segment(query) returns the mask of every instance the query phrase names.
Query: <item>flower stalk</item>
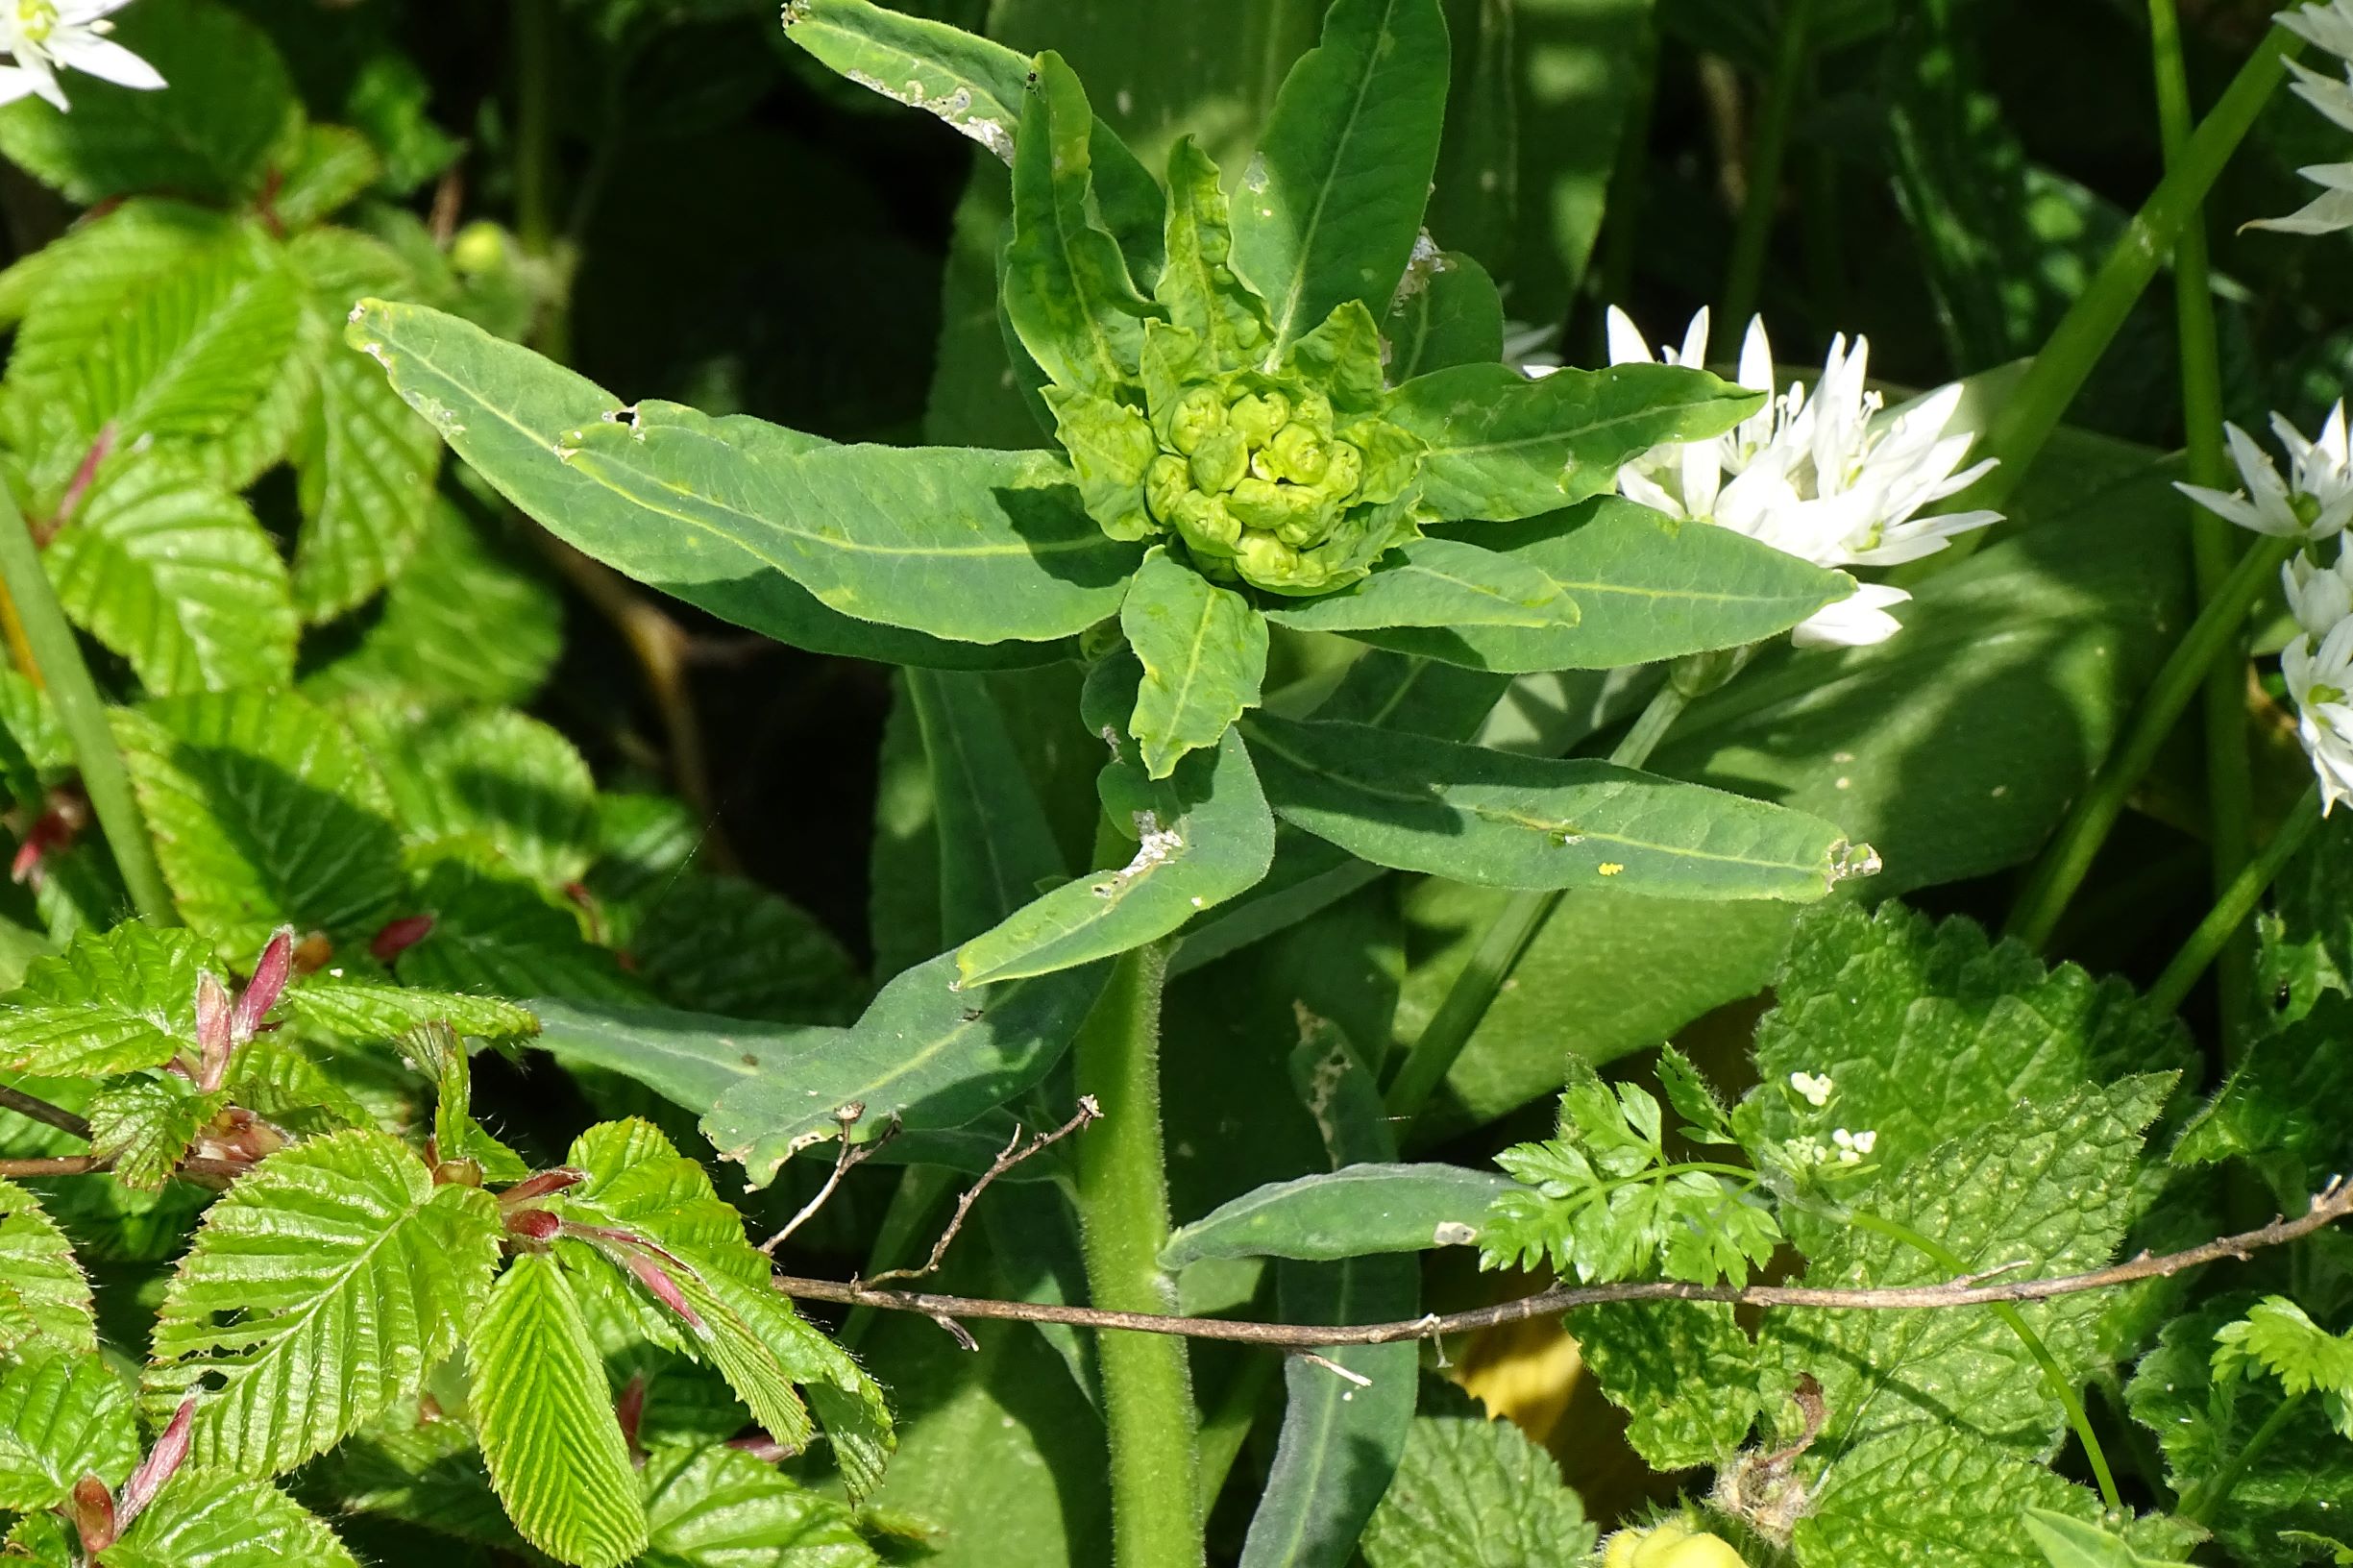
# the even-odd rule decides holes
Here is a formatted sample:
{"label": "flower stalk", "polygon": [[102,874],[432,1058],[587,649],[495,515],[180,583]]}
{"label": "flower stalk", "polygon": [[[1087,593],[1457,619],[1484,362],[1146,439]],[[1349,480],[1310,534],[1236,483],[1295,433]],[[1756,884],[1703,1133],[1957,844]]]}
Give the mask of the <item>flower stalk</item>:
{"label": "flower stalk", "polygon": [[1810,30],[1816,0],[1792,0],[1784,9],[1776,57],[1751,143],[1742,203],[1727,265],[1723,310],[1727,322],[1743,321],[1756,306],[1798,95],[1805,81]]}
{"label": "flower stalk", "polygon": [[2310,837],[2323,816],[2322,792],[2317,784],[2308,791],[2263,849],[2245,865],[2151,988],[2147,1000],[2165,1012],[2176,1011],[2199,977],[2243,928],[2254,908],[2287,863]]}

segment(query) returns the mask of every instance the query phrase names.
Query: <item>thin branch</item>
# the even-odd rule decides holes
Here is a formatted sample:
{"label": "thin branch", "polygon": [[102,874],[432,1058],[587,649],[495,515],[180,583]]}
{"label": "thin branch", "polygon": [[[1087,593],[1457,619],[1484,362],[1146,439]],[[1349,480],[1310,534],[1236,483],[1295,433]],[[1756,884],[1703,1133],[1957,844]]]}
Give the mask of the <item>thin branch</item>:
{"label": "thin branch", "polygon": [[976,1199],[995,1179],[1074,1132],[1081,1130],[1103,1115],[1093,1095],[1083,1096],[1074,1115],[1057,1130],[1034,1136],[1023,1145],[1019,1129],[976,1183],[960,1197],[948,1224],[935,1243],[925,1262],[918,1268],[886,1270],[862,1283],[869,1288],[888,1281],[920,1279],[938,1270],[949,1246],[962,1228]]}
{"label": "thin branch", "polygon": [[86,1141],[89,1139],[91,1128],[86,1119],[72,1112],[33,1095],[6,1086],[0,1086],[0,1108],[13,1111],[32,1119],[42,1122]]}
{"label": "thin branch", "polygon": [[[67,1156],[16,1159],[0,1159],[0,1179],[33,1178],[103,1173],[112,1169],[113,1157]],[[188,1157],[177,1163],[173,1168],[174,1175],[238,1177],[253,1168],[250,1163],[221,1160],[206,1157]]]}
{"label": "thin branch", "polygon": [[831,1197],[847,1172],[878,1151],[897,1134],[900,1126],[895,1118],[874,1139],[861,1144],[852,1144],[849,1134],[866,1110],[862,1102],[854,1102],[838,1108],[834,1115],[842,1130],[835,1166],[819,1190],[785,1225],[757,1249],[768,1256],[813,1217]]}
{"label": "thin branch", "polygon": [[2295,1241],[2353,1213],[2353,1186],[2334,1179],[2302,1215],[2160,1257],[2145,1254],[2109,1267],[2072,1275],[1988,1285],[1981,1273],[1934,1286],[1871,1288],[1701,1286],[1677,1282],[1633,1282],[1585,1286],[1560,1286],[1494,1306],[1404,1321],[1338,1327],[1239,1321],[883,1289],[860,1284],[778,1276],[772,1283],[789,1296],[956,1319],[963,1318],[1044,1322],[1298,1349],[1389,1343],[1468,1332],[1559,1313],[1583,1306],[1665,1301],[1851,1311],[1942,1309],[2045,1300],[2165,1277],[2210,1262],[2247,1259],[2255,1252]]}

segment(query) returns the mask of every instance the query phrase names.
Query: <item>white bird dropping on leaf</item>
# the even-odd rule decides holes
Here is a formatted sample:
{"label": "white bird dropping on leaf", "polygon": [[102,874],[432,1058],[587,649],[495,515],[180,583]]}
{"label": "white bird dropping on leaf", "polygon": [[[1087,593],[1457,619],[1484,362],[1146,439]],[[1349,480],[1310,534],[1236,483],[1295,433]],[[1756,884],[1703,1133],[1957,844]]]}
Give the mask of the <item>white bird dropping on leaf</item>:
{"label": "white bird dropping on leaf", "polygon": [[[1620,493],[1673,517],[1715,523],[1825,568],[1894,565],[1942,551],[1952,536],[1998,521],[2000,514],[1986,510],[1923,517],[1922,510],[1967,488],[1994,466],[1991,458],[1962,469],[1973,435],[1946,433],[1963,397],[1959,384],[1948,385],[1881,419],[1882,397],[1867,387],[1868,341],[1835,338],[1815,389],[1795,381],[1734,429],[1709,441],[1661,445],[1619,470]],[[1861,646],[1884,641],[1900,627],[1889,609],[1910,596],[1887,585],[1866,585],[1795,627],[1792,639],[1801,646]],[[1777,383],[1769,341],[1760,316],[1747,328],[1736,379],[1745,386],[1772,390]],[[1612,363],[1651,362],[1652,349],[1629,317],[1613,306],[1607,316],[1607,340]],[[1662,347],[1655,356],[1662,363],[1699,367],[1704,361],[1710,321],[1704,308],[1692,321],[1679,347]]]}
{"label": "white bird dropping on leaf", "polygon": [[128,88],[152,91],[167,86],[161,75],[143,59],[107,37],[113,26],[108,18],[129,0],[0,0],[0,46],[14,63],[0,66],[0,104],[37,94],[62,111],[71,107],[57,78],[60,69],[72,69]]}
{"label": "white bird dropping on leaf", "polygon": [[2227,423],[2223,429],[2243,487],[2237,495],[2177,481],[2176,488],[2216,515],[2253,531],[2278,537],[2316,540],[2340,534],[2353,519],[2353,463],[2348,456],[2348,428],[2341,399],[2331,410],[2316,439],[2307,440],[2284,415],[2274,412],[2271,429],[2290,457],[2290,475],[2284,480],[2269,455],[2241,428]]}

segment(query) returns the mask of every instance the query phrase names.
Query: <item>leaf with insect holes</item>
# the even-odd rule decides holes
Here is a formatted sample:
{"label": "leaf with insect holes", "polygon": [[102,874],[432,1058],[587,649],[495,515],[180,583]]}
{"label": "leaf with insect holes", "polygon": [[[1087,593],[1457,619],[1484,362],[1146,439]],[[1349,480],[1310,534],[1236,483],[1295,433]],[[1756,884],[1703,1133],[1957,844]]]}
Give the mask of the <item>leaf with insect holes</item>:
{"label": "leaf with insect holes", "polygon": [[495,1201],[477,1188],[436,1185],[416,1154],[381,1132],[353,1131],[309,1140],[269,1157],[211,1207],[164,1294],[144,1385],[150,1406],[167,1409],[197,1387],[215,1389],[199,1407],[190,1450],[195,1466],[255,1477],[280,1473],[327,1449],[418,1388],[429,1369],[456,1348],[464,1326],[478,1315],[497,1259],[501,1230]]}
{"label": "leaf with insect holes", "polygon": [[127,923],[110,931],[79,935],[62,954],[37,960],[27,968],[22,985],[0,1005],[0,1063],[18,1070],[48,1075],[103,1076],[162,1065],[195,1044],[195,992],[208,956],[207,945],[188,932]]}

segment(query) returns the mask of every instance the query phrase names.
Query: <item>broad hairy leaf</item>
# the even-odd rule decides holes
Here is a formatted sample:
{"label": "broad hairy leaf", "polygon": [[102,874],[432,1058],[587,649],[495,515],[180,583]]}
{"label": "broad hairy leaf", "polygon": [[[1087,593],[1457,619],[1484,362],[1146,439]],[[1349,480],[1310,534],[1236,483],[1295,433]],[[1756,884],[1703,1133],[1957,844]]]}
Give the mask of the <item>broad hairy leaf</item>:
{"label": "broad hairy leaf", "polygon": [[1422,501],[1442,519],[1511,521],[1551,512],[1614,487],[1618,466],[1660,444],[1713,437],[1761,407],[1765,395],[1743,390],[1703,370],[1658,365],[1622,365],[1596,371],[1562,369],[1532,380],[1508,365],[1464,364],[1415,378],[1397,387],[1385,405],[1385,417],[1421,438],[1428,448],[1422,474]]}
{"label": "broad hairy leaf", "polygon": [[1067,875],[1067,867],[1016,746],[1012,731],[984,676],[967,673],[910,671],[905,675],[907,697],[918,722],[928,772],[936,845],[937,910],[944,941],[960,942],[997,924],[1031,900],[1042,881]]}
{"label": "broad hairy leaf", "polygon": [[528,1252],[517,1258],[491,1290],[487,1307],[469,1324],[466,1341],[474,1411],[491,1481],[515,1526],[535,1546],[579,1568],[616,1568],[646,1547],[648,1524],[637,1477],[613,1408],[613,1391],[572,1286],[551,1255]]}
{"label": "broad hairy leaf", "polygon": [[1198,914],[1244,892],[1265,874],[1274,853],[1275,824],[1239,736],[1230,730],[1213,742],[1213,751],[1188,753],[1172,777],[1156,783],[1132,761],[1115,761],[1104,770],[1101,785],[1107,822],[1132,838],[1136,847],[1127,865],[1094,871],[1046,892],[956,951],[963,985],[980,985],[1069,969],[1169,935]]}
{"label": "broad hairy leaf", "polygon": [[81,934],[61,954],[37,960],[27,968],[23,984],[0,1007],[0,1060],[17,1070],[51,1075],[103,1076],[165,1064],[183,1047],[194,1048],[194,994],[207,953],[206,944],[187,931],[152,928],[133,921],[105,932]]}
{"label": "broad hairy leaf", "polygon": [[1243,710],[1258,705],[1266,658],[1267,634],[1264,621],[1239,593],[1212,582],[1157,546],[1147,551],[1120,605],[1120,625],[1143,671],[1135,708],[1126,727],[1153,779],[1166,779],[1186,754],[1215,744]]}
{"label": "broad hairy leaf", "polygon": [[443,1023],[461,1035],[499,1040],[531,1036],[538,1026],[528,1009],[494,996],[443,992],[320,973],[298,981],[284,994],[281,1005],[290,1016],[354,1039],[390,1040],[423,1023]]}
{"label": "broad hairy leaf", "polygon": [[228,1105],[227,1095],[200,1093],[184,1078],[164,1074],[110,1086],[95,1095],[84,1113],[91,1125],[90,1153],[111,1161],[111,1175],[128,1188],[149,1190],[162,1187],[196,1135]]}
{"label": "broad hairy leaf", "polygon": [[859,967],[840,943],[816,918],[783,896],[741,877],[689,872],[666,884],[646,910],[627,944],[639,977],[673,1005],[693,1006],[734,1017],[788,1022],[844,1022],[854,1017],[869,992]]}
{"label": "broad hairy leaf", "polygon": [[854,1513],[840,1501],[807,1488],[751,1454],[722,1444],[698,1447],[674,1443],[653,1449],[641,1474],[646,1495],[650,1545],[638,1561],[647,1568],[749,1568],[755,1564],[785,1568],[870,1568],[881,1561],[857,1530]]}
{"label": "broad hairy leaf", "polygon": [[1134,380],[1142,349],[1144,323],[1163,314],[1162,308],[1139,293],[1116,238],[1096,215],[1090,146],[1096,123],[1078,77],[1058,54],[1039,55],[1014,139],[1012,233],[1005,252],[1002,298],[1007,320],[1023,346],[1058,387],[1108,396]]}
{"label": "broad hairy leaf", "polygon": [[1341,591],[1270,610],[1267,619],[1299,629],[1354,632],[1396,628],[1520,627],[1556,640],[1571,632],[1581,619],[1579,604],[1547,573],[1518,557],[1458,539],[1424,536],[1389,551],[1369,576]]}
{"label": "broad hairy leaf", "polygon": [[397,845],[384,788],[340,720],[291,693],[249,690],[159,699],[114,715],[114,729],[157,847],[158,860],[189,926],[232,956],[257,951],[279,924],[320,930],[340,941],[370,936],[389,912],[400,888]]}
{"label": "broad hairy leaf", "polygon": [[2353,1089],[2353,1059],[2335,1045],[2353,1028],[2353,999],[2324,993],[2304,1017],[2255,1039],[2238,1067],[2184,1128],[2169,1156],[2176,1164],[2207,1164],[2237,1157],[2248,1160],[2265,1178],[2281,1205],[2298,1205],[2341,1164],[2347,1139],[2345,1124],[2329,1110]]}
{"label": "broad hairy leaf", "polygon": [[[707,527],[684,527],[675,513],[684,499],[658,482],[638,492],[660,504],[653,510],[555,452],[563,437],[622,416],[621,400],[551,361],[441,311],[371,300],[356,308],[347,336],[386,369],[396,389],[502,495],[565,541],[645,583],[749,628],[811,650],[939,668],[976,668],[1030,661],[1051,653],[1018,647],[993,652],[831,610],[769,557],[786,548],[782,529],[766,525],[739,539]],[[874,463],[889,470],[888,492],[865,491],[858,449],[848,449],[847,473],[837,452],[814,475],[797,475],[796,499],[847,502],[867,515],[938,502],[941,483],[956,478],[964,501],[994,507],[993,485],[1065,551],[1092,558],[1115,549],[1077,509],[1074,492],[1066,509],[1051,487],[1051,459],[1002,453],[923,457],[896,448]],[[1118,566],[1110,567],[1112,582],[1080,587],[1050,575],[1027,550],[1027,541],[1000,511],[997,564],[1060,602],[1100,603],[1093,619],[1115,608]],[[740,478],[747,470],[715,436],[703,437],[718,453],[699,448],[703,468]],[[976,605],[970,577],[957,575],[946,595]],[[840,560],[811,526],[795,557],[821,549]],[[930,530],[936,523],[919,516],[899,518],[908,527]],[[761,470],[782,483],[774,464]]]}
{"label": "broad hairy leaf", "polygon": [[421,546],[432,512],[442,450],[439,434],[393,391],[379,368],[344,345],[334,344],[321,356],[318,402],[294,453],[304,526],[297,542],[291,577],[295,600],[306,620],[324,620],[357,605],[397,576]]}
{"label": "broad hairy leaf", "polygon": [[1563,1484],[1556,1460],[1508,1419],[1489,1419],[1475,1402],[1449,1389],[1449,1397],[1427,1399],[1437,1407],[1416,1416],[1394,1480],[1364,1532],[1363,1552],[1370,1568],[1573,1568],[1587,1561],[1597,1535],[1576,1493]]}
{"label": "broad hairy leaf", "polygon": [[430,1368],[458,1346],[463,1329],[479,1314],[497,1259],[501,1230],[495,1202],[478,1188],[435,1185],[418,1156],[385,1134],[354,1130],[307,1141],[270,1157],[208,1209],[192,1247],[175,1273],[160,1308],[145,1386],[150,1403],[167,1409],[196,1388],[215,1388],[201,1404],[192,1433],[191,1464],[241,1475],[266,1477],[294,1467],[414,1393]]}
{"label": "broad hairy leaf", "polygon": [[355,1568],[356,1560],[326,1523],[267,1482],[200,1473],[191,1469],[174,1477],[118,1542],[98,1556],[102,1568]]}
{"label": "broad hairy leaf", "polygon": [[1679,523],[1622,499],[1604,497],[1562,514],[1458,528],[1451,535],[1545,574],[1577,605],[1577,619],[1531,628],[1460,622],[1449,625],[1351,630],[1361,642],[1475,668],[1509,673],[1617,668],[1769,639],[1853,592],[1852,579],[1714,525]]}
{"label": "broad hairy leaf", "polygon": [[[793,1031],[784,1059],[726,1091],[702,1120],[703,1131],[725,1157],[742,1162],[754,1185],[766,1185],[792,1152],[843,1131],[836,1112],[853,1103],[865,1106],[865,1115],[848,1136],[870,1139],[895,1115],[911,1131],[956,1127],[1039,1082],[1061,1057],[1107,977],[1107,967],[1097,964],[991,987],[961,987],[955,954],[944,954],[897,976],[885,986],[854,1026]],[[678,1014],[649,1031],[641,1018],[616,1017],[600,1029],[621,1040],[675,1027],[707,1034],[716,1022]],[[543,1016],[543,1039],[550,1043],[582,1027],[552,1012]]]}
{"label": "broad hairy leaf", "polygon": [[1669,1301],[1580,1308],[1566,1320],[1582,1359],[1607,1399],[1629,1414],[1628,1440],[1650,1466],[1662,1473],[1720,1464],[1741,1447],[1762,1407],[1755,1348],[1727,1305]]}
{"label": "broad hairy leaf", "polygon": [[383,778],[404,841],[412,846],[469,841],[486,845],[527,881],[552,887],[576,881],[586,870],[594,848],[596,790],[593,776],[577,750],[553,727],[512,709],[456,710],[421,704],[353,703],[344,714]]}
{"label": "broad hairy leaf", "polygon": [[1504,347],[1504,308],[1496,284],[1483,267],[1471,257],[1457,251],[1421,253],[1418,249],[1384,323],[1383,335],[1392,348],[1388,370],[1392,382],[1403,384],[1436,371],[1463,365],[1492,364],[1501,360]]}
{"label": "broad hairy leaf", "polygon": [[1160,1253],[1161,1265],[1173,1273],[1199,1260],[1267,1256],[1309,1261],[1327,1261],[1377,1253],[1412,1252],[1473,1242],[1489,1205],[1511,1183],[1502,1175],[1443,1164],[1364,1163],[1259,1188],[1175,1230]]}
{"label": "broad hairy leaf", "polygon": [[1337,0],[1327,16],[1321,43],[1294,62],[1278,96],[1255,159],[1242,175],[1233,214],[1235,269],[1267,302],[1271,326],[1269,361],[1347,301],[1360,301],[1378,317],[1388,306],[1418,235],[1441,136],[1450,64],[1447,33],[1439,0]]}
{"label": "broad hairy leaf", "polygon": [[61,604],[76,623],[128,660],[150,695],[163,696],[244,686],[282,685],[291,677],[298,626],[280,552],[244,501],[168,459],[127,456],[106,467],[70,520],[52,539],[44,554]]}
{"label": "broad hairy leaf", "polygon": [[0,111],[0,151],[80,205],[125,193],[159,191],[224,204],[251,195],[261,185],[268,160],[301,120],[300,109],[284,63],[262,29],[229,7],[203,0],[166,0],[118,17],[117,41],[153,64],[171,86],[162,91],[135,91],[85,76],[68,76],[71,113],[28,97]]}
{"label": "broad hairy leaf", "polygon": [[466,853],[435,854],[429,850],[419,859],[404,915],[412,912],[430,919],[426,935],[395,959],[394,968],[402,984],[464,994],[561,997],[585,1003],[647,1001],[647,991],[623,970],[614,953],[585,940],[576,910],[558,902],[559,894],[517,879],[503,869]]}
{"label": "broad hairy leaf", "polygon": [[82,1476],[96,1474],[110,1486],[119,1486],[137,1462],[141,1453],[132,1394],[123,1381],[96,1355],[43,1348],[11,1361],[0,1373],[0,1509],[33,1513],[63,1502]]}
{"label": "broad hairy leaf", "polygon": [[11,1182],[0,1181],[0,1296],[31,1320],[34,1343],[69,1352],[96,1352],[97,1346],[89,1286],[67,1239],[33,1194]]}
{"label": "broad hairy leaf", "polygon": [[1681,785],[1604,762],[1526,757],[1352,723],[1287,721],[1265,714],[1242,726],[1268,796],[1279,817],[1377,864],[1504,887],[1612,889],[1697,897],[1814,900],[1871,863],[1827,822],[1744,797]]}
{"label": "broad hairy leaf", "polygon": [[[1969,1270],[2022,1262],[2036,1274],[2079,1273],[2109,1262],[2135,1210],[2134,1180],[2142,1132],[2170,1089],[2169,1076],[2152,1075],[2021,1107],[2006,1119],[1922,1154],[1869,1197],[1868,1209],[1932,1240]],[[2047,1459],[2063,1431],[2063,1411],[2019,1335],[1995,1312],[1852,1312],[1792,1308],[1768,1312],[1760,1344],[1762,1360],[1788,1380],[1809,1371],[1820,1383],[1830,1419],[1814,1452],[1831,1458],[1834,1477],[1847,1461],[1836,1457],[1874,1438],[1945,1428],[2024,1459]],[[1949,1263],[1888,1235],[1852,1225],[1809,1257],[1807,1280],[1876,1286],[1942,1283],[1956,1273]],[[2096,1295],[2082,1295],[2022,1305],[2017,1310],[2071,1380],[2087,1376],[2097,1357],[2093,1333],[2103,1304]]]}

